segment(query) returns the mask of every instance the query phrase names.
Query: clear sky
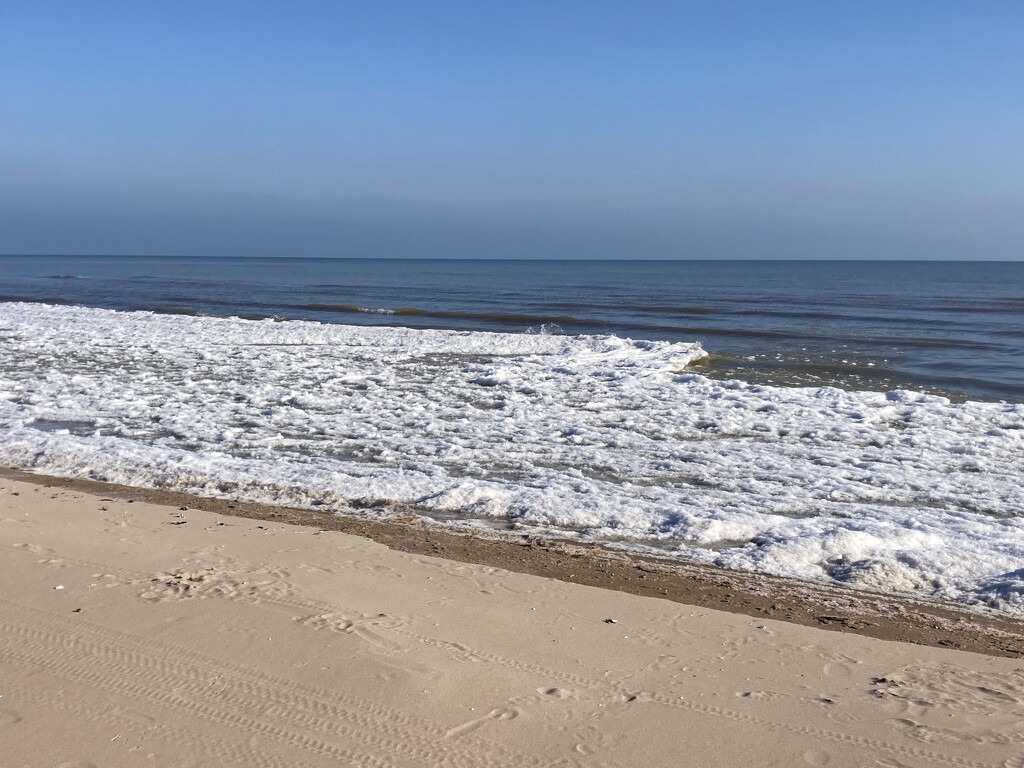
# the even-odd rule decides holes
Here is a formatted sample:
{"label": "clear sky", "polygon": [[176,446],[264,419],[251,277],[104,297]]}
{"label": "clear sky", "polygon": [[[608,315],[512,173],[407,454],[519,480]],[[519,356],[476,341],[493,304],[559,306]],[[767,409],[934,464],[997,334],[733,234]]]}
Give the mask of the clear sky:
{"label": "clear sky", "polygon": [[1024,2],[971,0],[626,2],[577,1],[249,2],[54,2],[0,3],[0,253],[120,253],[141,254],[567,258],[905,258],[1021,259],[1024,255]]}

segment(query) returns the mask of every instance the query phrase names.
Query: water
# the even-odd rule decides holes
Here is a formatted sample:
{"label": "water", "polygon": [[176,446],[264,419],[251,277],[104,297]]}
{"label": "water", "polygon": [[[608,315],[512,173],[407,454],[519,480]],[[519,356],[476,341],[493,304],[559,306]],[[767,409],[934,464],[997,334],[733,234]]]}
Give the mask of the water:
{"label": "water", "polygon": [[442,525],[560,537],[734,568],[943,599],[1024,618],[1024,430],[1021,263],[508,262],[0,257],[0,406],[0,464],[44,473],[373,516],[390,514],[366,500],[393,499]]}
{"label": "water", "polygon": [[1024,262],[712,262],[264,259],[0,256],[0,299],[54,302],[117,309],[252,318],[267,317],[335,323],[514,332],[617,335],[637,339],[701,343],[710,356],[699,365],[707,376],[786,386],[830,385],[852,390],[910,389],[965,400],[1024,402]]}

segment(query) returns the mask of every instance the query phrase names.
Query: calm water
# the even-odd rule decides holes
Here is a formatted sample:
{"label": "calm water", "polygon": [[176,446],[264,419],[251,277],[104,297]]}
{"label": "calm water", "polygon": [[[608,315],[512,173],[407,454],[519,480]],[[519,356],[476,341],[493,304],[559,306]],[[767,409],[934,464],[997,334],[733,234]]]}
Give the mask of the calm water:
{"label": "calm water", "polygon": [[314,320],[323,322],[525,332],[612,334],[634,338],[700,341],[711,354],[702,373],[786,385],[830,385],[856,389],[912,388],[968,399],[1024,401],[1024,263],[964,262],[681,262],[249,259],[0,256],[0,300],[57,302],[115,309]]}

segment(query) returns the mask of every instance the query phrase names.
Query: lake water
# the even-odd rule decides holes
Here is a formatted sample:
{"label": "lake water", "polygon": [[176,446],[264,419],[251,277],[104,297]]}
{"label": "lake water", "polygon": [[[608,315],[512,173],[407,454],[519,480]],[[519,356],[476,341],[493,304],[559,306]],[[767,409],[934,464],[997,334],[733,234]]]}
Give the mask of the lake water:
{"label": "lake water", "polygon": [[116,309],[247,317],[274,317],[336,323],[494,331],[616,335],[636,339],[700,342],[709,355],[703,366],[709,376],[783,385],[831,385],[849,389],[912,389],[968,399],[1024,401],[1024,262],[515,261],[172,258],[0,256],[0,299],[57,302]]}
{"label": "lake water", "polygon": [[947,600],[1024,618],[1024,422],[1021,264],[373,261],[0,257],[0,439],[0,464],[46,473],[386,518],[395,500],[435,523],[514,535],[546,535],[736,568]]}

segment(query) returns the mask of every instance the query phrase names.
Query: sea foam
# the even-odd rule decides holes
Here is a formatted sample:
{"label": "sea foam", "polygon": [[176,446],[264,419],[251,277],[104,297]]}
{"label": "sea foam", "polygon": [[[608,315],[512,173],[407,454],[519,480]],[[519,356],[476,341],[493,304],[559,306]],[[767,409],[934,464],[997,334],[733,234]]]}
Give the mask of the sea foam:
{"label": "sea foam", "polygon": [[594,541],[731,567],[943,598],[1024,617],[1024,405],[963,402],[910,392],[853,392],[830,388],[783,388],[709,379],[686,368],[705,354],[699,345],[592,336],[487,333],[208,318],[12,303],[0,305],[0,462],[53,474],[347,511],[346,500],[372,497],[408,502],[452,525],[499,521],[502,527]]}

